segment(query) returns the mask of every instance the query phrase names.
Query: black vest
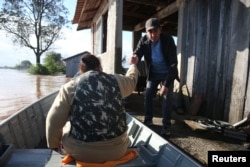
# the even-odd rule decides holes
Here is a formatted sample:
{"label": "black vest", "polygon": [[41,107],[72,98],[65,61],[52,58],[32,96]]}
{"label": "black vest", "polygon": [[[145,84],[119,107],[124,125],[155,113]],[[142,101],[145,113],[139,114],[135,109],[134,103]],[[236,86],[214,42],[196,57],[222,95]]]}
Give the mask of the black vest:
{"label": "black vest", "polygon": [[105,73],[96,71],[88,71],[75,79],[76,88],[73,103],[71,107],[70,116],[71,128],[70,132],[70,136],[78,140],[86,142],[101,141],[114,138],[123,134],[126,130],[126,115],[125,110],[122,104],[122,98],[119,87],[117,81],[113,75],[109,75]]}

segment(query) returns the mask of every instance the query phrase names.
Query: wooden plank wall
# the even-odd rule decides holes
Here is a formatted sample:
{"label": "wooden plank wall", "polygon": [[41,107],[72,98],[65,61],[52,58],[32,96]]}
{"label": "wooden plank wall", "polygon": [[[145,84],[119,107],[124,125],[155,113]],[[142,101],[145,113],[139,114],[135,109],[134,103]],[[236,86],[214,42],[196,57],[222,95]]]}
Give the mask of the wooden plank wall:
{"label": "wooden plank wall", "polygon": [[181,7],[179,17],[182,27],[179,27],[178,38],[178,44],[177,49],[178,53],[181,57],[180,68],[181,85],[186,84],[192,96],[199,93],[203,94],[203,103],[199,114],[214,119],[222,120],[234,123],[244,118],[249,112],[250,105],[246,98],[250,93],[248,80],[249,76],[249,66],[250,22],[250,2],[237,0],[205,0],[201,1],[197,0],[185,0]]}

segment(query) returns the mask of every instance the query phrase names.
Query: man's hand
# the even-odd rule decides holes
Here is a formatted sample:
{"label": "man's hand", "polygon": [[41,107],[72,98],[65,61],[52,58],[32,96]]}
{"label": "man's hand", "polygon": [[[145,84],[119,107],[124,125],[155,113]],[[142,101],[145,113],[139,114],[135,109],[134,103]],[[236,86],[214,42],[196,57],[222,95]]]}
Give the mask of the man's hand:
{"label": "man's hand", "polygon": [[168,93],[168,88],[163,85],[162,86],[160,90],[160,96],[167,95]]}
{"label": "man's hand", "polygon": [[130,64],[135,64],[136,65],[137,64],[139,59],[138,58],[136,55],[133,55],[130,59],[129,64],[132,65]]}

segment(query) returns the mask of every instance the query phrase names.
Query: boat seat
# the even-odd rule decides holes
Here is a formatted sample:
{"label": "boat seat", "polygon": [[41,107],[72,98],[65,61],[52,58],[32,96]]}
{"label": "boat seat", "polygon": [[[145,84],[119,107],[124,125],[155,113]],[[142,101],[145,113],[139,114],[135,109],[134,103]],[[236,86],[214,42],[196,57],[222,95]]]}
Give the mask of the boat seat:
{"label": "boat seat", "polygon": [[149,150],[148,150],[146,145],[140,145],[135,148],[128,148],[131,149],[135,149],[137,151],[138,155],[138,157],[133,160],[130,161],[126,163],[115,166],[117,167],[154,167],[156,166],[156,162],[157,158],[158,155],[153,153]]}

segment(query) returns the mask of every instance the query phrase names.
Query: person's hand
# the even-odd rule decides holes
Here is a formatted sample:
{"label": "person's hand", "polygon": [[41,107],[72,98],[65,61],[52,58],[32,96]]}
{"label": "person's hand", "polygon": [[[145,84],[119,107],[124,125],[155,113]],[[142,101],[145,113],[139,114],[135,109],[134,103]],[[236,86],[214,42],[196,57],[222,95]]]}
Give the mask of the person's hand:
{"label": "person's hand", "polygon": [[129,64],[132,65],[130,64],[135,64],[136,65],[137,64],[139,59],[138,58],[136,55],[133,55],[130,59]]}
{"label": "person's hand", "polygon": [[61,144],[60,146],[56,148],[52,148],[52,150],[57,151],[55,152],[59,152],[58,153],[63,155],[64,153],[62,146]]}
{"label": "person's hand", "polygon": [[160,90],[160,96],[167,95],[168,93],[168,88],[167,87],[163,85]]}

